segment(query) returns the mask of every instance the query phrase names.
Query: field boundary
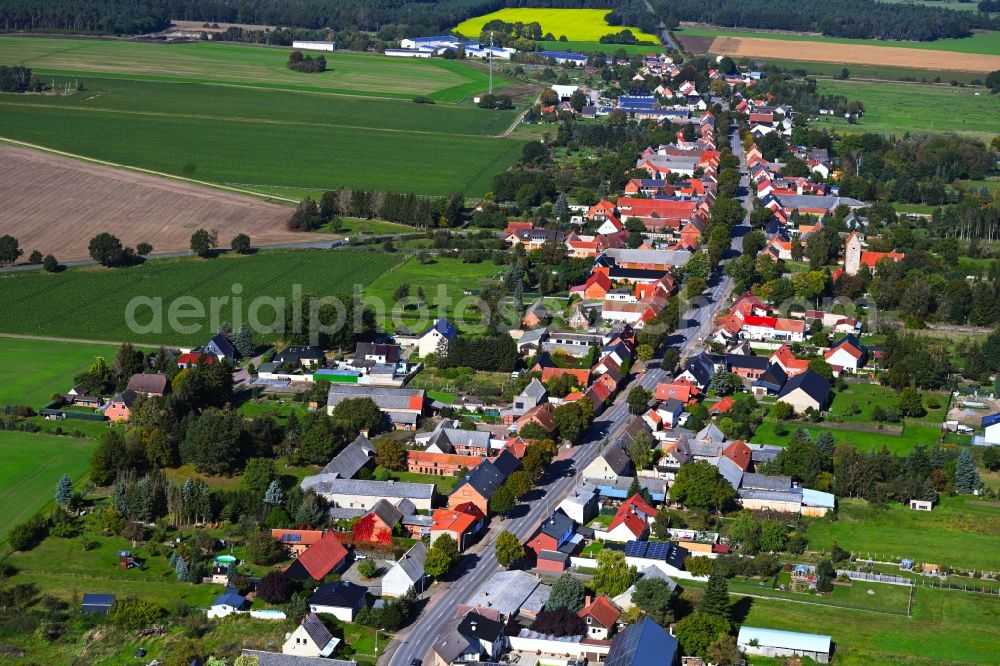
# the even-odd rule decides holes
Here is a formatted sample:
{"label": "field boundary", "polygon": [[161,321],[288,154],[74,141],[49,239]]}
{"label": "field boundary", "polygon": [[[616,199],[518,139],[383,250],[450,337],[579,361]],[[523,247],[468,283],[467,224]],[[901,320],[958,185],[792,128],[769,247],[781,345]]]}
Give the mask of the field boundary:
{"label": "field boundary", "polygon": [[275,200],[298,205],[299,200],[264,194],[252,191],[167,173],[84,156],[6,137],[0,135],[0,142],[3,142],[48,153],[92,163],[161,177],[177,181],[200,185],[214,189],[223,190],[256,197],[267,200]]}

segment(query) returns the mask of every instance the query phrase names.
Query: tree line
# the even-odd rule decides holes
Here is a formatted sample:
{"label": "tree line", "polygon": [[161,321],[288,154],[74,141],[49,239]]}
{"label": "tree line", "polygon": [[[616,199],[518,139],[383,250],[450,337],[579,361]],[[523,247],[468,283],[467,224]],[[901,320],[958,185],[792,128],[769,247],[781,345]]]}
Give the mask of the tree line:
{"label": "tree line", "polygon": [[319,203],[308,197],[300,203],[288,224],[289,230],[308,231],[330,224],[338,231],[340,224],[339,216],[344,216],[371,219],[376,218],[409,226],[420,227],[450,227],[461,226],[465,201],[462,193],[454,193],[447,197],[431,198],[419,196],[412,192],[406,193],[371,191],[341,187],[324,193]]}
{"label": "tree line", "polygon": [[30,68],[19,66],[0,65],[0,92],[17,93],[38,92],[44,89],[44,86]]}
{"label": "tree line", "polygon": [[658,15],[668,17],[668,23],[678,20],[704,23],[735,28],[775,29],[802,32],[818,32],[827,36],[846,38],[928,41],[939,39],[968,37],[973,28],[996,29],[1000,20],[985,14],[917,5],[908,6],[904,12],[890,4],[866,0],[831,0],[827,2],[805,4],[791,0],[657,0],[653,5]]}

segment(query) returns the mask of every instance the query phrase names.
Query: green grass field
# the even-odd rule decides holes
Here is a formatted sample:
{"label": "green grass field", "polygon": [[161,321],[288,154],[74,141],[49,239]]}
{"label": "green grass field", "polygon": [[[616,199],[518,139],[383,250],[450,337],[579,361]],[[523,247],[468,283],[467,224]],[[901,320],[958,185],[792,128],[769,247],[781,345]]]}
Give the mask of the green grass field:
{"label": "green grass field", "polygon": [[420,105],[405,101],[204,85],[94,78],[85,80],[86,90],[71,96],[0,95],[0,136],[87,157],[295,200],[340,186],[445,195],[458,190],[477,197],[491,188],[493,176],[514,163],[521,153],[522,141],[497,138],[515,119],[516,113],[441,105]]}
{"label": "green grass field", "polygon": [[[1000,597],[917,588],[914,592],[912,616],[849,609],[823,604],[813,605],[766,599],[744,599],[736,601],[738,607],[750,607],[744,624],[751,626],[831,635],[834,645],[834,663],[843,666],[965,666],[971,664],[994,664],[1000,645],[1000,636],[995,619],[1000,610]],[[876,586],[877,591],[889,586]]]}
{"label": "green grass field", "polygon": [[943,39],[932,41],[898,41],[871,39],[855,39],[828,37],[819,35],[772,31],[756,31],[709,27],[685,26],[676,31],[677,36],[756,38],[790,41],[807,41],[821,43],[886,46],[931,50],[994,55],[1000,54],[1000,31],[986,31],[974,34],[970,37],[958,39]]}
{"label": "green grass field", "polygon": [[[410,285],[410,295],[415,298],[418,288],[424,288],[429,310],[422,315],[417,309],[402,310],[398,308],[393,311],[392,321],[387,321],[387,327],[401,323],[414,330],[429,325],[432,319],[440,315],[451,318],[453,323],[473,325],[481,320],[475,306],[478,297],[463,295],[465,289],[478,290],[485,281],[498,277],[503,269],[488,261],[480,263],[462,263],[460,259],[439,257],[431,264],[423,265],[414,257],[402,265],[386,272],[372,283],[364,292],[366,297],[373,297],[387,304],[393,304],[393,295],[398,286],[405,283]],[[446,304],[440,310],[435,303],[440,296]]]}
{"label": "green grass field", "polygon": [[[982,81],[982,75],[974,72],[946,72],[885,66],[877,64],[858,65],[853,63],[847,66],[852,79],[873,79],[877,80],[934,82],[936,78],[945,82],[955,81],[963,83],[971,83],[975,81]],[[837,77],[845,66],[839,63],[831,63],[800,61],[767,59],[769,63],[790,71],[803,71],[807,74],[822,77]]]}
{"label": "green grass field", "polygon": [[[6,338],[0,338],[0,405],[29,405],[36,409],[48,403],[53,393],[65,393],[71,389],[74,376],[88,369],[96,356],[103,356],[110,365],[113,361],[116,351],[115,346]],[[71,429],[70,425],[62,424],[67,429]]]}
{"label": "green grass field", "polygon": [[[245,257],[223,256],[208,260],[184,259],[157,260],[126,269],[77,268],[54,274],[35,271],[0,276],[0,289],[5,294],[0,307],[0,332],[104,340],[172,344],[188,346],[203,344],[215,329],[210,323],[211,297],[233,297],[233,285],[241,285],[241,311],[245,317],[255,298],[290,298],[294,284],[305,294],[332,296],[349,293],[354,284],[367,285],[388,269],[406,259],[404,255],[370,252],[308,251],[268,251]],[[162,298],[162,330],[133,331],[126,323],[126,306],[135,297]],[[200,303],[204,314],[179,323],[193,326],[188,330],[169,326],[169,304],[182,296]],[[264,328],[273,324],[275,307],[260,304],[257,318]],[[152,322],[152,308],[143,306],[136,312],[138,324],[147,325]],[[234,318],[232,301],[219,308],[221,320],[230,321]],[[274,340],[278,334],[257,333],[257,340]]]}
{"label": "green grass field", "polygon": [[459,24],[454,30],[471,38],[478,38],[484,25],[493,20],[500,20],[510,23],[520,22],[524,23],[539,22],[543,34],[552,33],[557,39],[562,36],[572,41],[598,42],[602,36],[619,32],[626,28],[631,29],[638,40],[659,43],[655,35],[643,32],[637,28],[626,26],[609,26],[603,18],[611,11],[606,9],[548,9],[526,8],[507,8],[489,14],[469,19]]}
{"label": "green grass field", "polygon": [[968,497],[945,497],[931,512],[917,512],[897,504],[891,504],[884,510],[878,510],[861,500],[840,499],[837,521],[822,519],[811,522],[808,531],[810,550],[828,550],[834,541],[862,557],[871,552],[873,559],[889,561],[895,556],[960,568],[997,570],[996,552],[1000,544],[1000,504]]}
{"label": "green grass field", "polygon": [[4,540],[12,527],[28,519],[52,500],[57,482],[65,474],[78,481],[88,470],[90,457],[94,444],[93,440],[11,431],[0,431],[0,455],[4,461],[0,468],[0,506],[4,507],[0,514],[0,541]]}
{"label": "green grass field", "polygon": [[611,55],[620,49],[631,55],[645,55],[651,53],[659,53],[663,51],[663,46],[643,45],[602,44],[597,42],[581,41],[538,41],[539,50],[564,51],[579,53],[592,53],[599,52]]}
{"label": "green grass field", "polygon": [[818,91],[824,94],[844,96],[851,100],[859,100],[865,104],[865,116],[852,126],[843,118],[821,117],[815,124],[832,127],[847,132],[873,132],[901,134],[907,132],[937,132],[954,131],[988,140],[1000,131],[1000,106],[996,97],[984,89],[933,85],[880,82],[843,81],[823,79],[818,82]]}
{"label": "green grass field", "polygon": [[[355,96],[380,96],[407,100],[416,95],[426,95],[443,102],[458,102],[485,89],[488,77],[484,70],[459,62],[440,59],[419,60],[387,58],[379,55],[341,52],[325,53],[329,68],[324,73],[299,73],[287,68],[286,63],[291,49],[208,42],[173,44],[143,43],[112,40],[51,39],[32,37],[0,37],[0,62],[30,66],[40,74],[73,75],[87,77],[103,74],[115,74],[129,78],[181,82],[219,84],[336,93]],[[495,77],[494,86],[507,85],[507,80]]]}

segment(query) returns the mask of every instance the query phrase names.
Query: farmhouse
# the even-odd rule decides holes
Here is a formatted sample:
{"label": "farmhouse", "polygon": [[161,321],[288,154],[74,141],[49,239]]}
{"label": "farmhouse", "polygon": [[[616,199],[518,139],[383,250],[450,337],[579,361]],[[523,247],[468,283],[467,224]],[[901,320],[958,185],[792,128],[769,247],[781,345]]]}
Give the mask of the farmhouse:
{"label": "farmhouse", "polygon": [[303,478],[301,485],[304,491],[311,488],[331,502],[337,507],[370,510],[380,499],[399,500],[406,499],[412,502],[417,510],[430,510],[435,488],[433,484],[389,481],[365,480],[331,478],[323,474]]}
{"label": "farmhouse", "polygon": [[153,397],[159,397],[165,394],[167,386],[167,376],[158,374],[148,374],[138,373],[131,376],[127,385],[127,389],[144,396],[148,398]]}
{"label": "farmhouse", "polygon": [[832,641],[831,636],[751,627],[745,625],[740,628],[737,641],[739,649],[749,654],[775,658],[795,656],[806,657],[823,664],[829,663]]}
{"label": "farmhouse", "polygon": [[391,422],[396,429],[407,430],[415,430],[418,419],[423,414],[425,393],[422,389],[388,388],[331,383],[328,393],[327,404],[327,413],[332,416],[337,405],[346,399],[371,398],[382,412]]}
{"label": "farmhouse", "polygon": [[825,409],[830,400],[832,389],[828,381],[812,370],[807,371],[788,380],[778,395],[778,400],[789,404],[799,413],[804,413],[807,409],[820,410]]}

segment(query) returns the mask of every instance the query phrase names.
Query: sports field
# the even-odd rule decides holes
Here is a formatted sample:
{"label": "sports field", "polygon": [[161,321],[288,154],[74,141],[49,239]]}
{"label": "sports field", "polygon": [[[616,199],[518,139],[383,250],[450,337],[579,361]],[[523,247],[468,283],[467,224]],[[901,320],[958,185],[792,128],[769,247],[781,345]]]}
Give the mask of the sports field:
{"label": "sports field", "polygon": [[919,562],[931,562],[946,566],[983,570],[995,570],[997,566],[996,552],[1000,546],[1000,503],[969,497],[944,497],[932,512],[917,512],[892,502],[882,511],[861,500],[839,500],[838,520],[812,520],[808,530],[810,549],[828,551],[834,541],[862,557],[888,561],[898,558],[909,558]]}
{"label": "sports field", "polygon": [[[1000,609],[1000,597],[917,587],[913,592],[912,615],[842,608],[826,604],[816,597],[817,603],[798,603],[768,599],[740,598],[738,594],[733,595],[737,614],[747,614],[744,624],[757,627],[831,635],[834,645],[834,663],[843,666],[966,666],[972,664],[994,664],[1000,645],[1000,631],[995,621]],[[889,585],[856,584],[866,585],[877,594]]]}
{"label": "sports field", "polygon": [[52,500],[57,482],[65,473],[77,481],[88,469],[91,452],[95,445],[94,440],[10,431],[0,431],[0,455],[4,463],[0,466],[0,505],[3,509],[0,513],[0,541],[4,540],[12,527],[28,519]]}
{"label": "sports field", "polygon": [[501,20],[508,23],[539,23],[543,34],[550,33],[558,39],[564,35],[569,41],[598,42],[600,37],[630,29],[638,40],[659,44],[657,37],[634,27],[608,25],[604,18],[611,11],[607,9],[550,9],[528,8],[507,8],[489,14],[469,19],[459,24],[454,30],[470,38],[478,38],[485,24],[494,20]]}
{"label": "sports field", "polygon": [[74,376],[87,370],[97,356],[103,356],[110,366],[114,358],[117,348],[110,345],[83,344],[42,340],[34,340],[0,337],[0,407],[8,405],[27,405],[36,409],[48,403],[54,393],[65,393],[71,389]]}
{"label": "sports field", "polygon": [[515,113],[377,99],[194,84],[87,78],[85,91],[68,96],[5,95],[0,98],[0,136],[100,160],[294,200],[343,185],[352,188],[393,190],[439,196],[458,191],[477,197],[490,189],[492,177],[512,164],[521,155],[521,141],[496,138],[515,120]]}
{"label": "sports field", "polygon": [[[332,296],[349,293],[353,284],[366,285],[406,257],[382,252],[304,250],[296,251],[266,251],[250,256],[224,256],[208,260],[190,258],[157,260],[126,269],[77,268],[54,274],[37,271],[0,276],[0,332],[88,339],[191,346],[202,344],[218,329],[211,321],[212,298],[240,296],[239,310],[244,318],[254,305],[261,331],[255,334],[259,342],[280,337],[270,330],[278,307],[291,307],[290,298],[296,288],[305,295]],[[200,307],[203,314],[178,321],[184,328],[169,325],[171,304],[184,311]],[[137,296],[146,299],[136,311],[137,328],[126,323],[127,304]],[[219,320],[233,322],[233,300],[218,304]],[[157,307],[162,314],[160,327],[154,324],[154,312]]]}
{"label": "sports field", "polygon": [[[439,59],[420,60],[389,58],[380,55],[341,52],[324,53],[329,67],[324,73],[303,73],[291,71],[286,65],[290,48],[269,47],[207,42],[169,44],[112,40],[53,39],[29,37],[0,37],[0,62],[29,66],[41,74],[72,75],[116,74],[128,78],[197,83],[205,82],[232,85],[408,99],[419,93],[443,102],[454,102],[484,91],[487,83],[486,71],[464,63]],[[507,80],[495,77],[494,86],[507,85]]]}
{"label": "sports field", "polygon": [[839,130],[850,132],[873,132],[900,134],[907,132],[940,132],[953,131],[974,135],[988,142],[992,136],[1000,133],[1000,100],[983,88],[954,87],[947,85],[931,85],[881,82],[845,81],[823,79],[818,82],[818,91],[823,94],[844,96],[851,100],[860,100],[865,105],[865,114],[855,125],[849,125],[844,118],[819,117],[818,125],[836,125]]}

